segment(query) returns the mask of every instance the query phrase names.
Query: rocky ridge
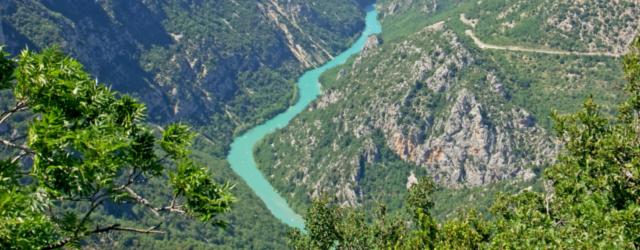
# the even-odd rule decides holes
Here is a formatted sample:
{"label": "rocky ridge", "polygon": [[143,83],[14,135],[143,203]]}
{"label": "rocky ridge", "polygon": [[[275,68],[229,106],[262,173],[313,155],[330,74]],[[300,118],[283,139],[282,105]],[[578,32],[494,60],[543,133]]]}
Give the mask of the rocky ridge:
{"label": "rocky ridge", "polygon": [[[635,37],[640,27],[638,20],[638,16],[640,16],[640,2],[634,0],[583,1],[552,1],[545,3],[557,9],[564,8],[569,10],[565,13],[557,12],[548,16],[545,23],[548,27],[556,29],[563,35],[568,37],[578,34],[579,38],[587,47],[591,51],[598,51],[605,49],[613,53],[626,53],[630,43]],[[603,28],[612,26],[617,28]]]}
{"label": "rocky ridge", "polygon": [[489,5],[493,7],[485,10],[466,13],[468,19],[477,22],[476,26],[482,38],[490,38],[499,43],[504,44],[524,45],[572,51],[605,52],[617,54],[626,52],[628,46],[637,33],[640,26],[640,2],[633,0],[533,0],[512,1],[508,4],[498,4],[494,1],[486,1],[477,5]]}
{"label": "rocky ridge", "polygon": [[[293,80],[303,69],[318,65],[346,47],[364,25],[360,1],[290,1],[272,0],[250,1],[245,0],[227,1],[142,0],[126,1],[102,0],[78,4],[73,1],[30,0],[22,1],[8,0],[0,9],[3,31],[9,50],[15,53],[26,46],[38,49],[56,44],[79,60],[101,81],[113,85],[115,89],[135,95],[148,104],[152,115],[158,121],[186,120],[206,125],[213,116],[217,116],[218,123],[233,124],[233,120],[242,124],[262,119],[275,110],[284,108],[293,97]],[[262,92],[281,97],[276,99],[259,95],[258,88]]]}
{"label": "rocky ridge", "polygon": [[[506,180],[533,180],[561,148],[548,130],[552,127],[549,115],[553,110],[568,111],[575,110],[583,99],[596,92],[597,101],[609,109],[608,103],[614,103],[623,78],[615,57],[582,56],[578,53],[556,55],[517,51],[490,51],[478,49],[465,31],[471,29],[482,39],[489,39],[492,44],[504,44],[560,51],[604,52],[618,55],[635,34],[638,27],[637,2],[625,0],[561,1],[538,0],[532,1],[447,1],[385,0],[378,3],[385,27],[393,27],[391,42],[382,44],[379,37],[371,37],[367,49],[349,64],[323,77],[324,96],[292,122],[290,126],[267,138],[256,150],[259,166],[279,190],[289,196],[294,206],[300,208],[313,197],[330,194],[345,205],[360,205],[369,201],[383,199],[396,201],[406,187],[419,175],[429,174],[446,189],[482,186]],[[618,38],[611,34],[624,34]]]}
{"label": "rocky ridge", "polygon": [[383,17],[395,15],[405,12],[412,9],[416,9],[425,14],[431,13],[436,11],[438,7],[438,0],[386,0],[384,1],[380,1],[380,9]]}
{"label": "rocky ridge", "polygon": [[[526,166],[541,166],[557,152],[556,146],[547,133],[526,110],[516,106],[498,107],[492,105],[492,98],[506,98],[499,78],[479,67],[477,57],[443,21],[430,26],[401,42],[382,48],[372,46],[363,52],[348,69],[342,69],[332,81],[336,81],[309,111],[293,121],[289,127],[267,139],[257,152],[258,159],[263,159],[260,165],[274,183],[295,183],[295,188],[289,190],[294,197],[305,199],[323,194],[334,194],[337,199],[347,205],[359,205],[366,195],[362,187],[365,174],[376,171],[371,168],[386,161],[382,152],[388,149],[402,160],[414,166],[401,183],[387,183],[404,187],[409,184],[414,171],[424,169],[442,185],[449,187],[476,186],[512,178],[531,179],[536,175]],[[465,75],[476,71],[485,71],[486,79],[481,82],[468,82]],[[384,143],[376,143],[375,134],[379,131],[382,135]],[[317,117],[331,117],[324,121]],[[376,79],[372,83],[363,79]]]}

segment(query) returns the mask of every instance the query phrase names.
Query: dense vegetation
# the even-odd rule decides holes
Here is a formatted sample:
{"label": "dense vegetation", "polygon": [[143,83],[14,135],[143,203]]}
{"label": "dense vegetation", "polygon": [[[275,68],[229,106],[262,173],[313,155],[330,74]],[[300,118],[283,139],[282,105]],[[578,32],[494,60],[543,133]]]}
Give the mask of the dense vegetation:
{"label": "dense vegetation", "polygon": [[[457,20],[461,14],[475,26],[466,28],[475,30],[476,34],[483,40],[494,44],[513,45],[561,50],[578,51],[624,52],[639,26],[636,20],[640,10],[636,1],[630,0],[621,0],[613,3],[607,0],[577,1],[565,0],[520,0],[512,1],[500,0],[470,1],[462,0],[440,1],[411,0],[407,1],[389,0],[379,0],[385,21],[385,39],[390,41],[402,38],[423,28],[435,20],[448,18]],[[614,26],[618,28],[604,28]]]}
{"label": "dense vegetation", "polygon": [[[226,180],[235,185],[236,208],[220,218],[232,224],[225,229],[171,215],[167,216],[165,226],[168,233],[160,235],[111,234],[93,238],[88,243],[104,248],[161,248],[174,249],[184,245],[199,248],[224,248],[228,249],[259,248],[284,249],[286,226],[272,217],[264,205],[229,168],[224,158],[233,135],[262,121],[288,106],[296,97],[294,81],[306,67],[292,54],[287,36],[281,25],[286,26],[295,43],[306,51],[310,61],[316,65],[346,48],[362,29],[364,13],[360,7],[371,2],[366,0],[296,1],[255,1],[251,0],[221,1],[214,0],[198,1],[175,0],[165,1],[118,1],[106,0],[85,2],[37,0],[10,0],[0,6],[0,42],[7,45],[6,49],[15,55],[27,46],[35,51],[56,45],[85,65],[88,72],[114,89],[132,96],[147,106],[152,127],[178,121],[188,123],[198,134],[193,144],[194,157],[207,164],[220,180]],[[95,212],[105,220],[128,219],[153,224],[142,217],[139,209],[110,207]],[[12,123],[0,125],[0,135],[10,135],[15,131],[27,131],[28,115],[14,115]],[[163,197],[171,194],[163,181],[151,181],[139,187],[140,193]],[[10,90],[0,91],[0,108],[9,109],[15,103]],[[269,14],[274,13],[278,23]]]}
{"label": "dense vegetation", "polygon": [[[296,119],[291,126],[265,139],[255,152],[267,177],[299,212],[307,209],[307,234],[296,230],[289,238],[290,246],[298,249],[453,248],[640,248],[638,181],[639,42],[625,61],[629,90],[623,94],[622,70],[615,58],[546,55],[479,50],[463,32],[472,28],[481,39],[491,43],[556,49],[621,51],[625,38],[637,28],[635,2],[622,0],[616,6],[605,0],[576,4],[571,1],[380,0],[379,5],[384,23],[383,43],[322,76],[325,97]],[[318,64],[347,45],[362,26],[359,5],[369,1],[187,1],[181,0],[121,1],[103,0],[81,4],[70,1],[11,0],[0,6],[0,43],[7,43],[14,54],[26,45],[37,50],[55,43],[85,64],[92,77],[75,61],[54,50],[27,52],[10,60],[3,53],[0,65],[0,140],[0,205],[0,248],[29,248],[75,246],[116,249],[211,249],[284,249],[286,227],[273,217],[257,197],[232,172],[223,158],[231,137],[284,109],[296,97],[293,81],[305,67]],[[550,141],[552,128],[567,147],[542,177],[525,181],[507,179],[482,186],[439,187],[424,175],[439,174],[413,162],[389,140],[392,130],[419,142],[443,132],[444,119],[451,114],[459,93],[467,93],[484,108],[479,113],[485,126],[510,131],[517,126],[532,127],[532,137],[513,137],[519,143],[508,151],[509,156],[540,163],[534,143]],[[306,53],[307,66],[291,51],[287,31]],[[513,164],[509,166],[540,175],[547,165]],[[415,74],[424,58],[436,58],[434,68]],[[185,124],[157,126],[174,121],[189,122],[199,134],[192,133]],[[95,77],[132,96],[119,94],[100,84]],[[326,191],[340,197],[310,201]],[[376,119],[393,112],[400,114],[397,120]],[[575,115],[548,117],[552,109]],[[525,110],[525,119],[508,115],[515,110]],[[407,193],[410,178],[420,178]],[[225,181],[235,184],[233,198]],[[619,108],[614,104],[628,96],[629,100]],[[592,98],[581,108],[579,102],[588,96]],[[460,21],[462,14],[477,25]],[[434,82],[448,85],[434,91]],[[149,107],[150,123],[146,123],[145,108]],[[592,25],[609,28],[584,29]]]}
{"label": "dense vegetation", "polygon": [[[192,158],[196,162],[207,162],[207,173],[216,173],[216,181],[220,183],[227,181],[234,184],[233,194],[236,198],[234,209],[219,216],[217,220],[229,223],[226,227],[220,227],[175,213],[165,214],[157,218],[147,208],[135,205],[126,199],[122,205],[107,202],[93,211],[91,220],[102,225],[111,225],[124,222],[123,226],[160,226],[161,234],[137,234],[117,232],[106,232],[87,238],[83,236],[82,245],[99,248],[120,249],[140,248],[145,249],[173,249],[188,246],[198,249],[207,249],[214,247],[221,249],[237,249],[254,248],[283,249],[287,227],[269,215],[269,211],[253,193],[232,171],[224,160],[215,157],[215,151],[209,146],[211,142],[198,134],[194,141]],[[173,190],[167,185],[168,179],[162,178],[138,178],[136,183],[132,184],[136,192],[153,204],[159,206],[170,201]],[[15,144],[24,143],[26,133],[29,129],[29,123],[33,116],[32,112],[26,110],[9,115],[0,125],[0,138],[8,140]],[[12,91],[7,84],[0,91],[0,111],[14,110],[16,102]],[[0,157],[5,158],[12,157],[19,152],[0,144]],[[86,212],[87,206],[62,204],[66,211]],[[159,126],[154,125],[148,129],[155,135],[160,134]],[[81,83],[95,85],[94,78]],[[10,60],[2,66],[14,65]],[[140,126],[145,127],[150,125],[138,124]],[[122,95],[113,92],[117,97]],[[29,164],[28,159],[24,164]]]}
{"label": "dense vegetation", "polygon": [[544,178],[545,188],[542,192],[524,190],[514,195],[502,194],[493,202],[491,210],[493,220],[487,220],[473,211],[469,211],[456,218],[437,223],[432,216],[434,185],[430,178],[422,179],[411,187],[407,200],[407,210],[404,216],[391,217],[387,215],[383,206],[373,222],[368,222],[362,211],[336,206],[324,200],[316,201],[306,215],[308,235],[295,230],[290,237],[290,243],[297,249],[482,249],[491,248],[508,249],[567,248],[587,249],[591,248],[608,249],[637,249],[640,244],[640,38],[624,61],[628,84],[626,88],[629,98],[621,104],[615,118],[603,115],[592,99],[588,99],[581,110],[571,115],[554,115],[555,128],[565,147],[554,165],[545,170]]}
{"label": "dense vegetation", "polygon": [[[434,210],[436,218],[445,218],[458,208],[473,206],[484,212],[497,191],[515,191],[525,187],[540,188],[542,184],[535,179],[553,160],[557,151],[550,114],[555,110],[564,113],[577,112],[583,99],[590,96],[600,104],[605,115],[612,115],[616,110],[616,104],[624,98],[624,76],[617,58],[555,55],[486,50],[479,49],[464,31],[475,28],[459,19],[462,14],[471,19],[479,12],[488,20],[486,13],[495,13],[518,3],[511,1],[389,1],[379,3],[383,19],[382,44],[342,66],[326,72],[321,78],[324,96],[293,120],[289,126],[265,138],[255,149],[256,158],[262,171],[296,210],[303,214],[312,198],[322,193],[335,194],[341,204],[372,206],[377,202],[385,202],[392,211],[400,207],[409,177],[430,174],[445,188],[438,188],[434,196],[438,201]],[[626,30],[625,22],[606,22],[610,30]],[[535,15],[534,8],[519,8],[513,16]],[[522,182],[521,173],[529,173],[537,175]],[[551,9],[549,15],[560,15],[563,9]],[[484,181],[469,183],[471,174]],[[594,13],[604,8],[599,4],[593,4]],[[542,45],[555,38],[544,36]],[[481,19],[475,29],[488,23]],[[449,177],[457,172],[461,173],[458,179]],[[384,190],[375,188],[384,182]],[[449,147],[449,151],[433,152]],[[513,35],[513,42],[520,38]],[[445,156],[441,162],[437,156]]]}
{"label": "dense vegetation", "polygon": [[[566,0],[555,1],[545,0],[512,1],[511,5],[504,5],[504,0],[482,1],[488,11],[480,12],[469,11],[465,16],[469,19],[475,19],[479,21],[475,28],[478,33],[492,43],[505,44],[511,44],[536,47],[577,51],[603,51],[622,52],[626,50],[629,37],[634,35],[639,26],[635,19],[640,13],[638,1],[628,0],[622,0],[613,4],[606,0],[597,0],[586,2],[578,2]],[[607,26],[625,27],[622,29],[607,29]],[[531,12],[536,15],[520,15],[521,12]]]}
{"label": "dense vegetation", "polygon": [[[218,151],[222,156],[233,134],[267,118],[288,106],[290,101],[296,98],[294,81],[303,69],[320,63],[348,46],[363,26],[364,12],[358,7],[366,1],[290,1],[286,3],[278,1],[186,1],[182,0],[160,1],[102,1],[77,4],[72,1],[52,1],[29,0],[25,1],[10,1],[0,7],[5,41],[10,52],[15,53],[27,46],[33,49],[41,49],[55,44],[87,66],[90,72],[116,89],[140,98],[149,106],[151,122],[161,123],[182,120],[204,128],[198,128],[210,137],[222,139]],[[303,65],[291,50],[291,46],[300,46],[312,65]],[[288,36],[294,37],[292,41],[287,40]]]}
{"label": "dense vegetation", "polygon": [[[162,221],[144,228],[136,220],[113,221],[100,220],[93,214],[99,209],[123,210],[138,207],[147,211],[143,214],[155,215],[160,218],[166,213],[182,214],[218,225],[224,224],[216,217],[228,211],[234,199],[230,192],[230,186],[219,184],[211,178],[208,169],[191,159],[189,148],[194,135],[186,125],[177,124],[163,128],[159,139],[145,123],[146,107],[130,97],[119,94],[96,82],[83,69],[81,64],[55,49],[49,49],[39,53],[25,51],[14,61],[1,52],[0,61],[0,85],[4,89],[11,89],[16,101],[16,105],[0,114],[0,125],[16,114],[28,112],[32,118],[26,130],[11,134],[11,138],[0,138],[0,143],[7,151],[0,164],[0,247],[4,249],[49,249],[78,244],[88,236],[113,231],[145,233],[157,233]],[[145,182],[161,178],[172,191],[163,197],[147,197],[138,190]]]}

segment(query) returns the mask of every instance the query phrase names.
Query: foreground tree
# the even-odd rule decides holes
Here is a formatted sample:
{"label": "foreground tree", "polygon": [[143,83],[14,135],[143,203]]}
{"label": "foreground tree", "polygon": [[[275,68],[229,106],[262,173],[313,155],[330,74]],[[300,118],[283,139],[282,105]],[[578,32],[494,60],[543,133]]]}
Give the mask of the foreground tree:
{"label": "foreground tree", "polygon": [[468,212],[455,219],[436,224],[429,211],[433,205],[430,196],[434,187],[429,179],[423,179],[409,191],[407,203],[410,216],[399,216],[394,219],[402,222],[393,235],[376,233],[371,228],[389,219],[376,217],[372,224],[358,225],[357,236],[345,237],[336,225],[357,225],[350,222],[348,214],[358,214],[357,210],[337,207],[325,202],[316,202],[306,216],[307,224],[313,226],[318,221],[331,226],[317,227],[308,227],[309,234],[298,231],[291,233],[290,242],[296,249],[355,249],[348,244],[353,238],[372,239],[366,249],[543,249],[548,248],[571,249],[640,249],[640,39],[637,39],[623,62],[628,82],[627,88],[628,100],[621,104],[617,117],[611,119],[599,112],[599,108],[589,98],[585,103],[583,109],[574,114],[561,116],[554,113],[555,127],[558,138],[563,141],[564,151],[558,156],[557,163],[546,170],[543,178],[546,188],[544,192],[523,191],[515,195],[502,194],[495,200],[491,210],[493,220],[486,220],[473,211]]}
{"label": "foreground tree", "polygon": [[[0,249],[50,249],[77,245],[89,235],[114,231],[123,231],[139,233],[161,233],[158,224],[142,228],[127,225],[137,225],[128,221],[111,222],[97,221],[94,214],[106,204],[112,208],[136,206],[144,209],[145,213],[161,218],[168,213],[182,214],[220,225],[217,215],[228,212],[234,199],[227,184],[219,184],[211,178],[206,168],[191,160],[189,148],[194,135],[186,125],[176,124],[164,128],[159,136],[144,123],[146,112],[145,106],[128,96],[119,94],[98,83],[87,74],[80,63],[64,55],[56,49],[49,49],[39,53],[25,51],[14,60],[0,50],[0,90],[11,90],[15,99],[15,105],[0,114],[0,126],[19,115],[31,117],[26,130],[0,137]],[[145,197],[137,188],[154,179],[165,181],[172,189],[172,194],[165,197]]]}
{"label": "foreground tree", "polygon": [[503,196],[494,203],[493,213],[497,218],[495,225],[496,232],[492,237],[491,246],[505,248],[525,248],[544,247],[577,248],[636,249],[640,247],[640,53],[640,40],[636,40],[624,61],[625,70],[628,82],[626,89],[629,97],[620,107],[618,115],[615,119],[609,119],[600,113],[598,108],[590,98],[586,101],[582,110],[574,114],[564,116],[554,115],[557,136],[562,139],[565,150],[558,158],[556,164],[545,171],[545,177],[549,188],[545,193],[527,192],[513,196]]}

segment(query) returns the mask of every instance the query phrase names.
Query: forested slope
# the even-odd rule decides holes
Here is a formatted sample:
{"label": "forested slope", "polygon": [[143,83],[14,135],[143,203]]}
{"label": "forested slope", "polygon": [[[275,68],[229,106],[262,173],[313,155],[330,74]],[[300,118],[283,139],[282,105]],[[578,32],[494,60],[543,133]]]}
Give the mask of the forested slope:
{"label": "forested slope", "polygon": [[[559,1],[539,15],[539,11],[548,1],[398,1],[381,1],[378,7],[383,18],[383,36],[371,40],[374,46],[345,66],[326,73],[323,78],[324,96],[292,122],[290,126],[268,137],[256,150],[259,165],[274,184],[299,209],[308,205],[312,198],[326,193],[344,205],[375,205],[377,200],[399,207],[408,185],[421,176],[429,175],[441,186],[435,211],[440,218],[460,207],[482,205],[495,191],[519,189],[534,184],[542,169],[552,163],[561,146],[552,133],[550,115],[554,109],[562,113],[577,111],[583,99],[591,95],[610,113],[622,96],[623,76],[619,58],[606,56],[551,55],[542,53],[486,50],[477,47],[465,31],[474,30],[481,39],[498,44],[575,51],[600,51],[623,52],[637,32],[638,15],[628,14],[637,12],[639,6],[634,1]],[[567,29],[564,37],[548,22],[566,16],[586,27],[598,27],[599,32],[588,32],[584,29]],[[494,24],[495,16],[500,16],[507,26]],[[527,33],[511,30],[527,28]],[[541,18],[547,22],[532,22]],[[614,39],[611,34],[622,34]],[[509,9],[509,14],[499,15]]]}
{"label": "forested slope", "polygon": [[149,105],[153,121],[162,122],[181,120],[204,125],[216,124],[207,132],[210,136],[229,140],[232,132],[266,118],[285,107],[295,98],[293,81],[303,69],[319,64],[344,49],[363,27],[364,14],[357,1],[185,1],[181,0],[163,1],[95,1],[87,2],[67,1],[8,1],[0,7],[3,35],[10,51],[15,53],[26,46],[35,49],[58,45],[66,52],[77,58],[99,79],[110,84],[115,88],[135,95]]}
{"label": "forested slope", "polygon": [[[121,235],[108,235],[94,240],[97,247],[123,248],[166,248],[173,249],[188,246],[204,248],[218,247],[231,249],[246,248],[280,249],[284,247],[285,226],[273,218],[259,200],[232,172],[222,159],[233,135],[287,107],[296,97],[295,80],[304,69],[319,65],[348,46],[364,26],[364,13],[361,8],[368,1],[280,1],[274,0],[252,1],[192,1],[188,0],[116,1],[31,0],[23,1],[5,0],[0,3],[0,43],[6,44],[9,51],[15,54],[25,48],[38,50],[57,45],[65,52],[78,59],[94,77],[119,91],[132,95],[148,106],[152,123],[159,124],[180,121],[190,123],[201,133],[196,142],[200,157],[212,167],[217,179],[227,180],[236,185],[234,193],[239,199],[227,220],[232,225],[226,229],[214,228],[209,225],[176,218],[168,224],[171,233],[159,236]],[[2,124],[0,134],[15,135],[25,126],[19,122],[26,117],[19,117],[9,125]],[[141,211],[120,211],[108,210],[100,211],[113,219],[124,216],[128,218],[141,216]],[[148,187],[143,187],[146,193],[161,194],[169,190],[150,182]],[[0,103],[3,108],[12,105],[11,93],[2,91]]]}

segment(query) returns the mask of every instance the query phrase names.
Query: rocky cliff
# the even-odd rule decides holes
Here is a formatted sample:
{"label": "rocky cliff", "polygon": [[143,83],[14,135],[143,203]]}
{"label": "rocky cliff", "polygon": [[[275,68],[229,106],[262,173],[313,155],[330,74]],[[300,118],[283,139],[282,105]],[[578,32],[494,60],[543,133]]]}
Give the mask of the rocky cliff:
{"label": "rocky cliff", "polygon": [[[396,22],[407,21],[391,17],[417,13],[416,18],[431,18],[430,23],[415,31],[407,30],[400,40],[395,30],[393,40],[371,38],[366,50],[349,64],[323,76],[324,95],[288,127],[267,138],[255,151],[260,166],[273,183],[288,196],[294,205],[301,207],[311,198],[323,194],[332,196],[344,204],[356,205],[376,199],[397,200],[395,196],[419,175],[428,174],[444,187],[455,188],[480,186],[505,180],[532,180],[560,149],[552,135],[549,116],[553,110],[570,111],[578,107],[582,99],[594,93],[619,91],[623,79],[615,58],[602,57],[552,56],[543,54],[500,51],[486,51],[476,47],[464,31],[478,23],[472,17],[458,18],[472,8],[479,13],[488,13],[499,5],[506,8],[522,5],[491,0],[487,3],[465,2],[455,5],[449,3],[438,6],[439,1],[384,1],[380,7],[386,15],[383,27],[398,27]],[[634,29],[626,22],[607,22],[607,30],[621,30]],[[600,39],[596,33],[583,34],[585,43]],[[604,103],[613,103],[617,97],[610,95],[600,95]],[[611,6],[597,2],[591,12]],[[518,16],[534,14],[520,9]],[[379,189],[372,188],[373,183],[385,186]],[[588,17],[584,22],[593,24]],[[616,49],[605,46],[599,49]]]}
{"label": "rocky cliff", "polygon": [[56,45],[80,60],[100,81],[110,84],[116,89],[136,96],[148,105],[154,122],[186,121],[208,127],[202,131],[214,138],[222,138],[225,144],[235,130],[243,129],[284,109],[295,96],[294,81],[303,69],[319,65],[348,46],[364,26],[362,6],[366,1],[292,1],[270,0],[253,1],[245,0],[230,1],[142,0],[123,1],[101,0],[97,1],[5,0],[0,6],[0,14],[3,40],[14,54],[24,47],[35,49]]}
{"label": "rocky cliff", "polygon": [[485,11],[469,11],[466,15],[470,20],[477,20],[476,30],[488,39],[503,44],[507,43],[577,51],[625,53],[630,42],[634,37],[640,25],[637,18],[640,14],[640,2],[633,0],[539,0],[534,1],[520,0],[504,5],[487,2]]}
{"label": "rocky cliff", "polygon": [[[365,0],[258,0],[95,0],[0,0],[0,44],[4,44],[14,54],[26,47],[37,50],[54,44],[81,61],[92,75],[117,90],[135,96],[150,109],[150,120],[155,123],[190,122],[203,136],[197,138],[194,155],[197,161],[206,164],[220,181],[228,181],[236,186],[233,193],[239,200],[233,210],[223,219],[232,225],[224,229],[181,217],[171,217],[162,226],[168,233],[156,235],[124,234],[103,234],[82,243],[83,247],[101,249],[177,249],[187,247],[197,249],[284,249],[287,227],[272,216],[262,202],[232,171],[222,158],[233,133],[269,117],[287,106],[295,97],[295,80],[304,69],[318,65],[349,46],[364,26],[362,6],[370,2]],[[109,204],[95,216],[103,220],[113,221],[121,217],[139,218],[141,212],[128,209],[116,210]],[[11,125],[0,126],[0,133],[6,138],[14,138],[20,135],[15,130],[25,131],[26,117],[20,116],[11,121]],[[144,183],[141,187],[142,193],[152,193],[158,197],[165,197],[166,187],[155,183]],[[12,96],[6,91],[0,91],[0,110],[7,110],[12,103]]]}

